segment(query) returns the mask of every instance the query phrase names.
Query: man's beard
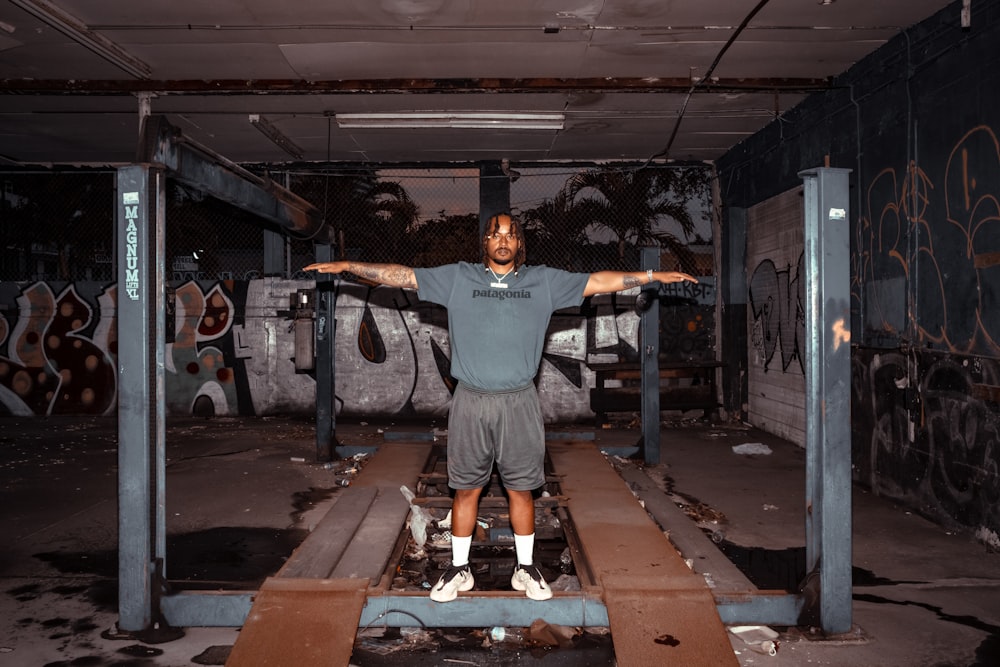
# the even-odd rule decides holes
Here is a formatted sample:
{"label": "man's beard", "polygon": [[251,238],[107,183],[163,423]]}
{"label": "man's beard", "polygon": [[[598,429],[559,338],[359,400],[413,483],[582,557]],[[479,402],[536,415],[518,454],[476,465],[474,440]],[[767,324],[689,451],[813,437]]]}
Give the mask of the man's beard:
{"label": "man's beard", "polygon": [[505,258],[501,257],[496,257],[492,258],[494,263],[501,266],[506,266],[514,263],[515,258],[513,253],[511,253],[510,256]]}

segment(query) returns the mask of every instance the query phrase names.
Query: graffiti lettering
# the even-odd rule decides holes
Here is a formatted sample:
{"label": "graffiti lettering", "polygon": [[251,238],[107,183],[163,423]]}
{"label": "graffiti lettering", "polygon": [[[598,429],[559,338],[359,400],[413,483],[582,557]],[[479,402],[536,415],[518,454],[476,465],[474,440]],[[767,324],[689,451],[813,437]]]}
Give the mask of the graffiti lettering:
{"label": "graffiti lettering", "polygon": [[[184,283],[175,288],[174,330],[167,335],[164,372],[167,415],[254,415],[308,413],[315,409],[315,378],[294,367],[294,338],[278,314],[287,307],[287,295],[302,287],[303,281],[267,279],[246,282]],[[337,331],[335,357],[337,414],[349,416],[445,416],[451,399],[450,354],[446,310],[417,300],[415,292],[390,288],[370,288],[344,283],[337,288],[335,319],[319,323],[327,335]],[[125,293],[114,285],[78,284],[56,296],[45,282],[24,287],[18,298],[20,317],[8,327],[0,327],[0,336],[12,336],[4,348],[13,357],[0,360],[0,399],[9,414],[85,413],[106,414],[115,408],[116,298]],[[546,340],[544,359],[537,380],[546,421],[590,420],[589,399],[594,376],[586,364],[596,356],[634,359],[638,353],[639,317],[632,298],[604,294],[600,306],[555,313]],[[662,351],[685,358],[711,353],[714,343],[714,308],[687,299],[678,304],[660,303]]]}
{"label": "graffiti lettering", "polygon": [[793,361],[798,361],[798,371],[803,372],[803,361],[798,342],[804,338],[804,312],[802,307],[803,289],[800,279],[802,272],[803,255],[800,255],[794,278],[791,267],[779,271],[771,260],[765,260],[756,267],[750,282],[749,298],[755,334],[752,342],[764,360],[764,369],[767,371],[776,351],[780,346],[782,370],[787,372]]}
{"label": "graffiti lettering", "polygon": [[694,301],[702,305],[714,304],[715,300],[715,291],[714,276],[699,276],[699,283],[692,283],[686,282],[661,284],[659,290],[660,294],[667,297],[680,298]]}

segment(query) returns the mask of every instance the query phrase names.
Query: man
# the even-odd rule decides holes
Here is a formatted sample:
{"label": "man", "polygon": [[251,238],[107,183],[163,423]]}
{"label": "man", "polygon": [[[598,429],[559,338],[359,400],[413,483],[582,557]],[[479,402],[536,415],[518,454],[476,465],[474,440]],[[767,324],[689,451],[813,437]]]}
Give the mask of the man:
{"label": "man", "polygon": [[431,268],[343,261],[313,264],[304,268],[322,273],[350,272],[366,280],[394,287],[417,289],[419,298],[447,307],[451,353],[451,374],[458,382],[449,411],[447,463],[450,487],[454,490],[452,509],[452,564],[432,589],[429,597],[441,603],[456,599],[458,592],[471,590],[475,583],[468,561],[481,493],[490,478],[494,462],[508,496],[510,520],[514,535],[517,563],[510,585],[534,600],[548,600],[553,594],[533,561],[535,522],[533,491],[544,484],[544,426],[534,380],[538,370],[551,314],[558,309],[579,306],[587,296],[624,290],[655,281],[669,283],[698,280],[686,273],[661,271],[573,273],[544,266],[525,266],[525,243],[521,225],[505,213],[490,218],[482,244],[482,265],[463,262]]}

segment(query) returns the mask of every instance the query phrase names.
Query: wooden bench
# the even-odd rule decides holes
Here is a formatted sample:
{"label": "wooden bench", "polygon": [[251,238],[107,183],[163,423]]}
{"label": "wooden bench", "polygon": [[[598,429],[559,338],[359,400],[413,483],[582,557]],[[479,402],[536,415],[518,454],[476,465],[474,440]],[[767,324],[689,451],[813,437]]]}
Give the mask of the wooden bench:
{"label": "wooden bench", "polygon": [[[659,362],[660,392],[660,410],[677,410],[684,411],[698,409],[704,410],[706,418],[719,406],[716,388],[716,370],[724,365],[720,362],[712,361]],[[595,412],[598,425],[606,422],[607,412],[639,411],[642,403],[641,384],[642,371],[640,362],[588,363],[588,368],[595,372],[595,387],[590,390],[590,407]],[[622,386],[607,387],[608,380],[619,380]]]}

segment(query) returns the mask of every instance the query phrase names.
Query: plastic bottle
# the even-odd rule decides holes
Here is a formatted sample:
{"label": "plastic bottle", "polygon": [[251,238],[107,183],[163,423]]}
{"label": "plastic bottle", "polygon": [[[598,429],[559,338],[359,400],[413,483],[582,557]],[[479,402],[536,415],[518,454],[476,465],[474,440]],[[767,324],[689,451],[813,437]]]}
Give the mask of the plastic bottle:
{"label": "plastic bottle", "polygon": [[490,636],[491,640],[497,643],[521,643],[525,637],[523,628],[511,628],[500,626],[496,626],[490,629]]}

